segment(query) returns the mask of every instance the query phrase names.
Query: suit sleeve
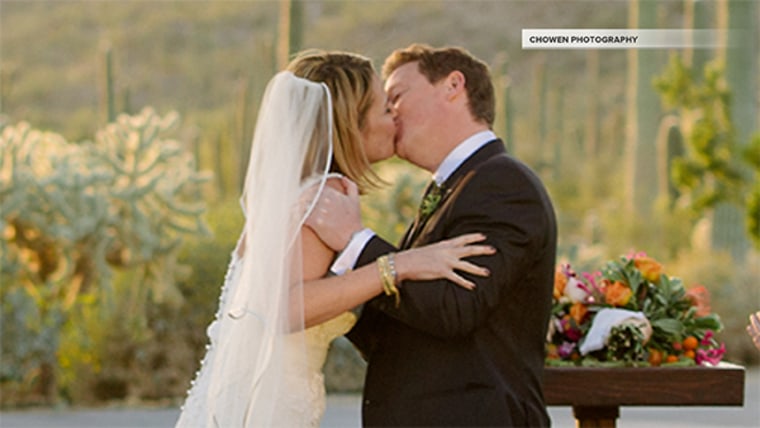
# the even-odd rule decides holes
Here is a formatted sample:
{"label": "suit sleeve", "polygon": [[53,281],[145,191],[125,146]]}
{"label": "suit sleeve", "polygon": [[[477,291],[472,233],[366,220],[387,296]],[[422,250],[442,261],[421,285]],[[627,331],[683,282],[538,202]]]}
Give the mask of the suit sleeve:
{"label": "suit sleeve", "polygon": [[438,337],[464,337],[485,322],[502,299],[509,299],[509,293],[529,275],[534,260],[551,245],[551,235],[556,232],[553,211],[540,182],[526,167],[502,157],[500,162],[488,162],[471,174],[452,197],[451,204],[442,215],[434,229],[436,236],[421,238],[427,242],[451,238],[467,233],[481,232],[487,236],[486,242],[498,249],[495,255],[474,257],[469,260],[490,270],[491,275],[485,278],[462,274],[476,283],[475,291],[468,291],[445,279],[430,281],[405,281],[401,286],[401,304],[396,308],[391,299],[374,299],[369,306],[412,327]]}
{"label": "suit sleeve", "polygon": [[[366,359],[370,356],[377,344],[377,323],[382,321],[383,314],[372,305],[368,303],[361,308],[361,315],[354,326],[346,336],[356,347]],[[379,257],[385,254],[398,251],[396,247],[375,235],[367,244],[357,260],[356,268],[372,263]],[[381,295],[373,299],[378,300],[389,299],[385,295]]]}

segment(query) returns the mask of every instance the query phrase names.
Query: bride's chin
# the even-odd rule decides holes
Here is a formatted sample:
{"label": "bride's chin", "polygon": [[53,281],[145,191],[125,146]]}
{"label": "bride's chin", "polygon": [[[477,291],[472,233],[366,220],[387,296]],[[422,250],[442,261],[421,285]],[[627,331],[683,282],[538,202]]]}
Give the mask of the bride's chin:
{"label": "bride's chin", "polygon": [[390,149],[385,152],[381,154],[377,154],[377,156],[369,160],[370,164],[375,164],[386,160],[391,158],[392,157],[396,154],[395,150],[395,146],[392,146]]}

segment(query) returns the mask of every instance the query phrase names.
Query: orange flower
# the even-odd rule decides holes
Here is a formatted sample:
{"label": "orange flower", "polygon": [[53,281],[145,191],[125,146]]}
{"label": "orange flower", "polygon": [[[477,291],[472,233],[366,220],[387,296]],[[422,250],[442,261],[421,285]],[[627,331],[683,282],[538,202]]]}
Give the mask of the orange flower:
{"label": "orange flower", "polygon": [[695,315],[698,317],[708,316],[711,312],[710,297],[709,292],[703,285],[697,285],[690,288],[686,291],[686,298],[690,300],[691,304],[697,308]]}
{"label": "orange flower", "polygon": [[558,267],[555,273],[553,295],[554,299],[559,300],[563,295],[565,287],[568,281],[566,275],[562,272],[561,268]]}
{"label": "orange flower", "polygon": [[556,360],[557,360],[561,359],[558,352],[557,345],[553,344],[548,344],[546,347],[546,355],[547,359]]}
{"label": "orange flower", "polygon": [[634,258],[634,264],[641,272],[643,277],[647,280],[654,283],[658,282],[663,269],[663,266],[652,258],[644,256]]}
{"label": "orange flower", "polygon": [[604,290],[605,301],[613,306],[622,307],[628,303],[632,295],[632,291],[629,286],[616,280],[614,283],[607,285]]}
{"label": "orange flower", "polygon": [[569,313],[576,323],[578,325],[582,324],[584,318],[588,312],[587,306],[582,303],[578,302],[573,304],[570,308]]}

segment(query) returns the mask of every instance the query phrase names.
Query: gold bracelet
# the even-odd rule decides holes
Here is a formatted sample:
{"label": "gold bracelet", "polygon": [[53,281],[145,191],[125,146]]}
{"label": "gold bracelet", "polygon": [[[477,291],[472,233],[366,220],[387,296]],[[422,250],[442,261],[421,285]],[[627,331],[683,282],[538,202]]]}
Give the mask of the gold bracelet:
{"label": "gold bracelet", "polygon": [[390,271],[389,260],[389,255],[383,255],[377,259],[378,267],[381,278],[384,291],[386,295],[393,295],[392,288],[393,283],[392,280],[392,275]]}
{"label": "gold bracelet", "polygon": [[394,296],[395,298],[396,308],[400,303],[400,294],[396,285],[397,273],[395,269],[395,264],[393,258],[393,253],[381,256],[377,259],[378,267],[382,282],[384,293],[388,296]]}

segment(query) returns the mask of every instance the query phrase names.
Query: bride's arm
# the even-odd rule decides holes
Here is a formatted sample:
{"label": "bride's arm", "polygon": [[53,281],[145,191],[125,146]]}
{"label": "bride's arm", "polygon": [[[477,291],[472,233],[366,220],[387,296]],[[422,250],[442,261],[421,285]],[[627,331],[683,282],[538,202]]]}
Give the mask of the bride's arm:
{"label": "bride's arm", "polygon": [[[383,286],[377,263],[374,262],[340,276],[325,276],[334,256],[333,251],[326,246],[310,228],[304,227],[302,231],[303,267],[303,298],[304,324],[305,328],[322,323],[367,301],[383,292]],[[469,234],[430,245],[400,252],[395,255],[398,282],[409,279],[423,280],[445,278],[467,289],[474,289],[474,284],[459,275],[456,271],[466,272],[480,276],[489,276],[488,270],[463,260],[467,257],[494,254],[495,249],[485,245],[471,245],[486,239],[482,234]]]}
{"label": "bride's arm", "polygon": [[384,290],[376,266],[373,273],[370,269],[358,270],[343,276],[325,276],[334,257],[334,252],[322,242],[310,228],[304,227],[301,234],[303,254],[303,300],[304,324],[306,328],[322,323],[367,301]]}
{"label": "bride's arm", "polygon": [[[335,252],[324,243],[310,227],[304,226],[301,230],[303,293],[303,321],[306,328],[322,323],[367,301],[381,292],[383,288],[379,276],[375,283],[367,278],[353,275],[348,279],[340,277],[326,277],[330,266],[333,262]],[[337,189],[341,187],[340,181],[336,179],[328,179],[327,186]],[[291,305],[291,310],[298,310],[297,305]],[[296,295],[291,301],[300,301]],[[291,321],[299,318],[291,316]]]}

